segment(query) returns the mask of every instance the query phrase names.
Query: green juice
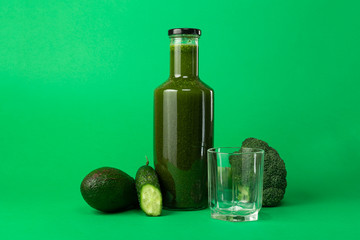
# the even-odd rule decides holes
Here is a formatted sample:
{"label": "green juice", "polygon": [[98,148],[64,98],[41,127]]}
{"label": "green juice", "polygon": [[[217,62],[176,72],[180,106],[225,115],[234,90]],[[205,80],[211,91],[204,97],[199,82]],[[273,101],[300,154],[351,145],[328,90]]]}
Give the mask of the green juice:
{"label": "green juice", "polygon": [[155,168],[160,180],[163,196],[163,206],[168,209],[191,210],[206,208],[208,204],[207,179],[207,149],[213,147],[213,90],[201,81],[198,76],[198,48],[197,44],[176,44],[170,46],[170,76],[168,80],[157,88],[154,93],[154,132]]}

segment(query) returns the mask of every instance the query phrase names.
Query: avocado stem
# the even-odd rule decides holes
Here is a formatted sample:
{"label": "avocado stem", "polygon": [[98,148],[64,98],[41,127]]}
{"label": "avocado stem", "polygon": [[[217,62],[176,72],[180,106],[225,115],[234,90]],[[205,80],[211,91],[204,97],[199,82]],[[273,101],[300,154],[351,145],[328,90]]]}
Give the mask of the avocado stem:
{"label": "avocado stem", "polygon": [[147,156],[145,154],[146,160],[147,158],[146,166],[150,165],[149,164],[149,161]]}

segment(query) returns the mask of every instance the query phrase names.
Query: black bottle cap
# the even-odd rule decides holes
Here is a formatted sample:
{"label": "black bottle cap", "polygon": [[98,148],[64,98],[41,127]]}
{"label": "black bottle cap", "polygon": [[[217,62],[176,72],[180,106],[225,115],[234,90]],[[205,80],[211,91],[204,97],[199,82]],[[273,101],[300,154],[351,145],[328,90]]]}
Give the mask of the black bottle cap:
{"label": "black bottle cap", "polygon": [[174,35],[187,34],[196,35],[200,36],[201,35],[201,31],[200,29],[190,28],[176,28],[168,30],[168,35],[171,36],[169,35]]}

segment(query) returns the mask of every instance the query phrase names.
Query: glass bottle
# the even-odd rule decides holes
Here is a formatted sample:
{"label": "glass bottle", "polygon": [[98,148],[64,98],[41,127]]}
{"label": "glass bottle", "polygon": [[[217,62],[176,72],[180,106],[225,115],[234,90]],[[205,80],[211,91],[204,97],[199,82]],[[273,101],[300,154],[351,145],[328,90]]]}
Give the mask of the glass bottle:
{"label": "glass bottle", "polygon": [[154,156],[155,168],[159,178],[162,190],[164,208],[176,210],[193,210],[206,208],[208,204],[207,177],[207,149],[213,147],[213,112],[214,94],[212,89],[200,80],[198,67],[199,57],[198,41],[201,33],[199,29],[180,28],[169,30],[170,44],[170,75],[168,80],[154,90]]}

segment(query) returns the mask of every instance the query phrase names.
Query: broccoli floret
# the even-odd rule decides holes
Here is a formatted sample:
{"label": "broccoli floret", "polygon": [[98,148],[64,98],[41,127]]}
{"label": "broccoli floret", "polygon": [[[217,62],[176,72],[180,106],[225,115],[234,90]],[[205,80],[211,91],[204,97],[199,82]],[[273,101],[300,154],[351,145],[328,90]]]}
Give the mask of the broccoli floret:
{"label": "broccoli floret", "polygon": [[274,148],[270,147],[266,150],[265,149],[264,166],[264,174],[268,173],[267,174],[272,176],[274,175],[278,175],[283,177],[286,178],[287,172],[286,170],[284,161],[281,159],[278,153]]}
{"label": "broccoli floret", "polygon": [[278,188],[268,188],[263,190],[263,206],[270,207],[274,207],[278,205],[279,205],[280,201],[282,200],[285,193],[282,189]]}
{"label": "broccoli floret", "polygon": [[259,148],[265,150],[265,151],[269,149],[269,145],[265,142],[257,139],[255,138],[248,138],[243,141],[242,146],[244,148]]}
{"label": "broccoli floret", "polygon": [[264,175],[263,184],[263,189],[272,188],[276,188],[283,189],[285,190],[287,186],[287,182],[286,179],[278,175],[270,175],[266,174]]}
{"label": "broccoli floret", "polygon": [[286,177],[287,173],[284,162],[276,150],[263,141],[255,138],[248,138],[243,142],[242,147],[251,148],[259,148],[265,150],[264,163],[264,168],[263,191],[263,207],[273,207],[279,205],[284,196],[287,185]]}

